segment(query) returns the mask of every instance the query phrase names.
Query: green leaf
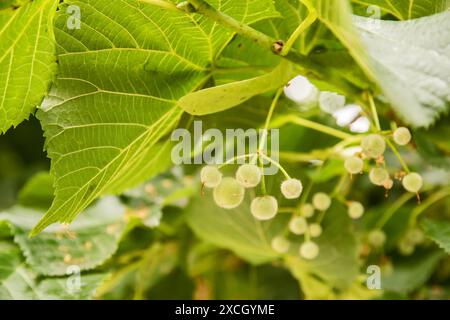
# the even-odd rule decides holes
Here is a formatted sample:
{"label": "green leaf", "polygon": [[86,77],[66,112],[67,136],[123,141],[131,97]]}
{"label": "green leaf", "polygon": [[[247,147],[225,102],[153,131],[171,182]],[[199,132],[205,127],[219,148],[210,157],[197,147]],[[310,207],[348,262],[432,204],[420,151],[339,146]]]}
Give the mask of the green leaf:
{"label": "green leaf", "polygon": [[407,124],[417,127],[426,127],[432,124],[440,114],[448,110],[448,106],[450,94],[448,75],[450,71],[450,63],[446,46],[449,36],[447,31],[450,23],[449,12],[410,21],[391,21],[375,20],[351,15],[351,8],[348,1],[316,0],[311,0],[318,12],[320,21],[328,27],[349,51],[352,56],[368,77],[378,84],[396,112]]}
{"label": "green leaf", "polygon": [[11,126],[16,126],[30,115],[31,111],[42,101],[47,92],[56,69],[55,47],[51,25],[56,10],[57,0],[35,0],[15,10],[10,9],[0,10],[0,133],[6,132]]}
{"label": "green leaf", "polygon": [[118,242],[125,228],[125,222],[124,217],[125,209],[116,198],[105,198],[84,212],[82,216],[68,229],[63,226],[52,226],[38,236],[30,239],[27,234],[41,217],[42,212],[21,207],[16,207],[0,214],[0,219],[7,220],[14,226],[14,240],[20,247],[28,263],[35,272],[44,275],[58,276],[66,275],[68,265],[76,265],[82,270],[90,270],[100,265],[114,254],[118,247]]}
{"label": "green leaf", "polygon": [[[129,252],[129,254],[137,256],[139,260],[126,263],[120,268],[115,265],[116,268],[109,278],[104,281],[97,294],[104,299],[123,299],[125,294],[126,298],[143,299],[147,298],[148,291],[171,274],[178,265],[179,261],[179,245],[174,242],[161,243],[155,242],[146,249],[137,253]],[[119,255],[118,260],[122,259]]]}
{"label": "green leaf", "polygon": [[195,115],[204,115],[223,111],[236,106],[258,95],[275,90],[283,86],[297,74],[290,64],[283,62],[271,72],[255,78],[230,83],[198,91],[187,95],[180,99],[179,106],[189,113]]}
{"label": "green leaf", "polygon": [[398,292],[410,292],[418,288],[426,282],[433,272],[439,262],[445,255],[442,251],[434,250],[435,251],[423,252],[425,251],[419,252],[410,257],[398,259],[393,264],[393,269],[392,273],[382,277],[381,285],[383,290],[386,290]]}
{"label": "green leaf", "polygon": [[53,195],[54,191],[53,184],[53,179],[48,172],[39,172],[30,179],[20,191],[18,197],[18,204],[25,207],[47,209],[50,207],[53,200]]}
{"label": "green leaf", "polygon": [[12,229],[9,223],[5,221],[1,221],[0,219],[0,239],[3,239],[12,237]]}
{"label": "green leaf", "polygon": [[450,221],[438,220],[424,219],[421,224],[421,225],[424,230],[426,235],[435,242],[450,255]]}
{"label": "green leaf", "polygon": [[428,17],[409,21],[379,21],[375,24],[370,19],[359,17],[353,17],[363,41],[372,59],[372,65],[377,81],[396,112],[406,123],[416,127],[426,127],[432,124],[441,113],[448,112],[450,100],[450,87],[449,83],[450,66],[449,51],[447,45],[450,38],[449,30],[450,26],[450,11]]}
{"label": "green leaf", "polygon": [[[280,257],[271,247],[270,243],[273,238],[284,232],[290,217],[288,214],[279,214],[273,221],[262,222],[255,219],[250,212],[250,196],[237,209],[227,210],[217,207],[211,199],[209,191],[207,195],[193,199],[191,205],[187,210],[187,221],[189,225],[200,238],[219,247],[229,249],[245,260],[253,264],[260,264],[275,260]],[[312,261],[305,261],[298,256],[298,238],[295,239],[287,257],[287,264],[295,276],[297,272],[304,272],[311,273],[339,288],[349,285],[356,276],[358,270],[356,252],[356,242],[350,230],[350,221],[343,206],[335,204],[327,213],[323,222],[324,233],[316,240],[321,250],[318,258]]]}
{"label": "green leaf", "polygon": [[16,269],[21,263],[20,249],[15,245],[6,241],[1,240],[0,243],[0,282],[5,279],[16,270]]}
{"label": "green leaf", "polygon": [[369,78],[375,79],[374,74],[369,64],[369,58],[362,43],[359,38],[356,29],[353,24],[351,13],[351,7],[348,0],[342,0],[338,1],[332,0],[305,0],[310,2],[316,8],[319,20],[337,37],[348,50],[351,55],[360,66]]}
{"label": "green leaf", "polygon": [[65,277],[61,278],[50,278],[38,279],[34,273],[25,266],[21,265],[9,277],[0,283],[0,299],[5,300],[83,300],[92,299],[95,295],[97,288],[106,277],[105,273],[81,275],[81,287],[79,291],[71,293],[67,288],[67,282],[71,280]]}
{"label": "green leaf", "polygon": [[[374,5],[379,7],[383,11],[391,14],[400,20],[404,20],[417,18],[430,15],[447,10],[449,7],[449,2],[446,0],[394,0],[396,1],[388,0],[353,0],[352,2],[358,5],[364,6],[365,8]],[[374,14],[376,11],[369,10],[368,14]]]}
{"label": "green leaf", "polygon": [[[68,17],[63,6],[56,18],[56,36],[59,50],[59,74],[49,98],[44,102],[38,114],[45,132],[48,155],[52,160],[51,173],[55,179],[56,196],[52,206],[32,232],[34,236],[53,222],[71,222],[79,212],[100,195],[119,193],[162,171],[170,162],[170,144],[164,139],[179,121],[182,111],[177,105],[179,99],[202,86],[211,75],[210,64],[234,34],[229,31],[202,17],[133,0],[123,0],[112,2],[107,0],[89,1],[65,1],[79,6],[85,18],[80,29],[68,30],[66,24]],[[245,23],[251,23],[277,14],[271,1],[245,1],[229,0],[215,3],[226,13]]]}
{"label": "green leaf", "polygon": [[40,277],[25,264],[21,255],[20,249],[14,244],[4,241],[0,241],[0,300],[33,300],[37,299],[42,300],[67,299],[89,299],[93,297],[97,288],[107,275],[98,273],[90,274],[79,274],[80,278],[80,289],[75,291],[70,291],[68,285],[72,283],[72,278],[78,274],[73,274],[67,277]]}

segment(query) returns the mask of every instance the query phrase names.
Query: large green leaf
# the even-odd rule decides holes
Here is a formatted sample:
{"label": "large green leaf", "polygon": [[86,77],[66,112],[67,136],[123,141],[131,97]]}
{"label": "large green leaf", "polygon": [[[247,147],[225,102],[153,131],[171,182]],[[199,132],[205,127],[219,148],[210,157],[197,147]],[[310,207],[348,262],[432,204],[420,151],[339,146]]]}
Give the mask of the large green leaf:
{"label": "large green leaf", "polygon": [[41,102],[49,87],[56,68],[55,46],[52,31],[52,22],[58,0],[35,0],[15,10],[7,9],[0,11],[0,133],[4,132],[12,126],[16,126],[29,116],[30,112]]}
{"label": "large green leaf", "polygon": [[416,127],[426,127],[433,123],[440,114],[448,111],[450,100],[450,53],[448,45],[450,38],[450,12],[445,12],[428,17],[407,21],[380,21],[376,25],[370,19],[359,17],[354,19],[362,39],[372,59],[371,64],[379,84],[394,109],[405,122]]}
{"label": "large green leaf", "polygon": [[427,236],[430,238],[449,254],[450,254],[450,221],[440,220],[425,219],[421,224]]}
{"label": "large green leaf", "polygon": [[[363,6],[367,9],[370,6],[374,5],[379,7],[381,11],[386,12],[391,14],[400,20],[404,20],[417,18],[425,16],[444,11],[449,8],[450,3],[446,0],[352,0],[353,3]],[[370,10],[366,13],[373,14],[377,12]]]}
{"label": "large green leaf", "polygon": [[0,219],[9,221],[12,225],[14,230],[14,240],[20,247],[28,263],[34,272],[44,275],[58,276],[65,275],[69,265],[76,265],[82,270],[94,269],[114,254],[118,247],[118,243],[126,225],[124,217],[125,209],[115,198],[105,198],[91,208],[85,211],[79,219],[68,229],[63,226],[52,226],[38,236],[30,239],[27,235],[31,229],[40,219],[42,212],[38,210],[16,207],[0,214]]}
{"label": "large green leaf", "polygon": [[[36,234],[53,222],[69,222],[94,199],[104,193],[117,193],[142,181],[166,167],[170,162],[170,143],[158,142],[175,127],[182,113],[176,104],[180,98],[202,86],[211,75],[210,66],[216,56],[233,35],[230,31],[202,17],[164,8],[134,0],[121,0],[113,2],[106,0],[65,1],[66,3],[79,5],[84,17],[80,29],[68,30],[66,24],[67,16],[63,7],[56,19],[56,36],[59,49],[59,74],[50,96],[43,104],[38,116],[45,131],[47,152],[52,161],[51,173],[55,178],[56,196],[52,206],[31,234]],[[277,15],[271,1],[244,1],[228,0],[215,3],[220,9],[246,24]]]}

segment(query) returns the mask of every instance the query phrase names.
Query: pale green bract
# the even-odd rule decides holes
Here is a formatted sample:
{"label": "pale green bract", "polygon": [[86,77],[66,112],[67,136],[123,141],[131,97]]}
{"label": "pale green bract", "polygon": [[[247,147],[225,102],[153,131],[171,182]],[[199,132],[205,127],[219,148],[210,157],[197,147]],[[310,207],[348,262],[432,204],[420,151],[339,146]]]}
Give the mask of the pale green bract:
{"label": "pale green bract", "polygon": [[56,69],[55,45],[53,39],[53,29],[51,25],[58,1],[54,0],[36,0],[15,10],[7,9],[0,11],[0,133],[6,132],[11,126],[16,126],[29,116],[31,112],[42,100],[47,91]]}
{"label": "pale green bract", "polygon": [[180,99],[179,104],[186,112],[195,115],[203,115],[222,111],[236,106],[246,101],[255,96],[275,90],[287,83],[297,73],[288,62],[283,62],[271,72],[257,77],[240,81],[229,83],[214,87],[209,88],[192,93]]}
{"label": "pale green bract", "polygon": [[[35,235],[54,222],[71,222],[79,212],[100,195],[118,193],[142,181],[164,169],[170,164],[170,144],[162,140],[177,124],[183,111],[177,106],[179,99],[201,87],[211,75],[210,65],[232,36],[232,32],[202,17],[160,7],[134,0],[120,0],[112,2],[105,0],[65,1],[79,6],[84,17],[80,29],[68,30],[66,23],[67,17],[65,4],[57,15],[55,32],[59,50],[59,74],[49,96],[44,102],[38,115],[44,129],[48,154],[52,161],[51,173],[55,178],[56,196],[51,208],[31,233]],[[222,11],[245,23],[252,23],[265,18],[278,16],[271,1],[249,1],[226,0],[210,2]]]}

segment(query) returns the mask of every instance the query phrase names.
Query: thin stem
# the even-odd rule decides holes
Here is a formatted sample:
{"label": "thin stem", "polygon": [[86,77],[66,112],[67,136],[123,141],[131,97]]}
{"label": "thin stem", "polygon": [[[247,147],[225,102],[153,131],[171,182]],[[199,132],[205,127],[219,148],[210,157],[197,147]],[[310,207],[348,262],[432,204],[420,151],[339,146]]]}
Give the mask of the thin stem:
{"label": "thin stem", "polygon": [[414,209],[411,215],[410,220],[410,226],[412,226],[416,223],[418,216],[422,213],[427,209],[437,202],[449,196],[450,196],[450,187],[447,187],[435,193],[429,197],[419,206]]}
{"label": "thin stem", "polygon": [[291,162],[310,162],[314,160],[322,160],[327,157],[319,152],[314,152],[313,150],[312,154],[307,153],[289,152],[279,152],[278,155],[280,159]]}
{"label": "thin stem", "polygon": [[231,164],[235,161],[241,159],[243,159],[251,157],[255,155],[255,154],[251,153],[253,154],[248,154],[237,156],[234,157],[228,160],[224,163],[222,164],[218,167],[219,169],[229,164]]}
{"label": "thin stem", "polygon": [[[261,184],[261,191],[263,195],[266,195],[267,191],[266,193],[265,175],[263,174],[262,173]],[[258,158],[258,163],[261,170],[263,173],[264,167],[264,165],[262,160],[260,159],[262,158]]]}
{"label": "thin stem", "polygon": [[323,220],[325,216],[326,211],[320,211],[320,212],[316,221],[316,223],[321,224],[321,223]]}
{"label": "thin stem", "polygon": [[287,172],[281,165],[281,164],[269,157],[263,154],[260,154],[260,157],[272,163],[273,164],[282,171],[282,172],[287,179],[291,179],[290,175]]}
{"label": "thin stem", "polygon": [[297,208],[289,207],[282,207],[278,209],[278,213],[291,213],[295,211],[296,209]]}
{"label": "thin stem", "polygon": [[374,120],[375,122],[376,127],[378,131],[381,131],[381,128],[379,119],[375,103],[373,97],[374,96],[370,93],[366,94],[368,95],[369,102]]}
{"label": "thin stem", "polygon": [[293,115],[289,115],[281,117],[274,120],[271,124],[272,127],[280,127],[287,123],[291,123],[299,125],[308,128],[333,136],[340,139],[348,139],[354,137],[354,136],[319,123],[312,121]]}
{"label": "thin stem", "polygon": [[317,20],[317,14],[316,10],[312,7],[308,1],[302,1],[303,4],[307,7],[308,13],[307,17],[305,18],[291,35],[285,44],[282,51],[282,55],[284,55],[288,53],[291,49],[298,38],[301,34]]}
{"label": "thin stem", "polygon": [[408,173],[411,171],[405,162],[394,144],[388,139],[386,139],[386,141],[388,145],[391,149],[398,159],[404,170]]}
{"label": "thin stem", "polygon": [[273,45],[275,41],[265,34],[243,23],[238,21],[231,17],[217,10],[204,0],[188,0],[194,6],[198,13],[200,13],[206,17],[218,22],[221,24],[226,26],[242,36],[253,39],[257,44],[267,49],[272,50]]}
{"label": "thin stem", "polygon": [[309,225],[307,222],[307,224],[304,237],[305,237],[305,241],[307,242],[311,241],[310,231],[309,229]]}
{"label": "thin stem", "polygon": [[384,212],[382,216],[377,223],[375,227],[377,229],[382,229],[384,226],[391,218],[394,214],[396,212],[407,203],[410,199],[414,197],[415,195],[411,193],[405,193],[398,199],[397,199],[395,203],[389,207],[389,209]]}
{"label": "thin stem", "polygon": [[314,180],[311,180],[308,185],[306,189],[303,193],[302,199],[300,201],[297,207],[298,212],[300,212],[302,206],[305,204],[314,185]]}
{"label": "thin stem", "polygon": [[267,138],[267,133],[269,125],[273,115],[274,110],[283,91],[280,87],[276,93],[274,98],[269,109],[268,115],[267,115],[263,132],[260,143],[258,148],[258,152],[261,152],[265,147],[266,142]]}
{"label": "thin stem", "polygon": [[341,176],[338,182],[333,190],[331,194],[332,199],[333,198],[338,196],[342,190],[341,190],[345,184],[347,179],[347,174],[345,174]]}

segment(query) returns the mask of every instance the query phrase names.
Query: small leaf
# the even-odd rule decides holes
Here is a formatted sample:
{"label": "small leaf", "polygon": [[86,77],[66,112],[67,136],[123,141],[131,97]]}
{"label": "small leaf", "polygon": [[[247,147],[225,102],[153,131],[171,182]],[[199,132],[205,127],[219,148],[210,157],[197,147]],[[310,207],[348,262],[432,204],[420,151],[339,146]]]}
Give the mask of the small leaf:
{"label": "small leaf", "polygon": [[53,200],[53,195],[54,191],[53,184],[53,179],[48,172],[40,172],[33,176],[25,185],[20,191],[18,197],[18,204],[25,207],[47,209],[49,208]]}

